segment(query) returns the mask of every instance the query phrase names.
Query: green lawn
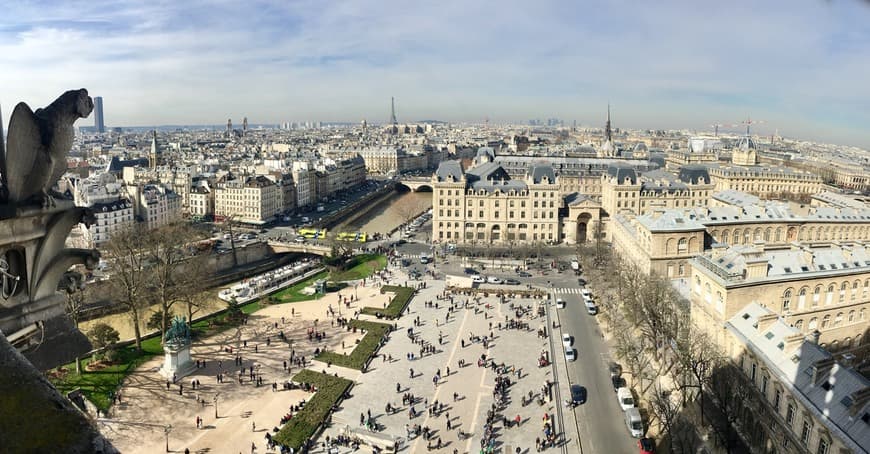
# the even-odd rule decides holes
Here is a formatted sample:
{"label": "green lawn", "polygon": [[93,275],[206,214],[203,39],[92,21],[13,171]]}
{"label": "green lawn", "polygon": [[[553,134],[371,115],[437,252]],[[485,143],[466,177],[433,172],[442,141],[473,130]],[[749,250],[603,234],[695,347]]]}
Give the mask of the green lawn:
{"label": "green lawn", "polygon": [[79,375],[75,373],[75,362],[63,366],[66,370],[66,375],[62,377],[50,377],[50,379],[61,393],[66,393],[75,389],[80,388],[83,394],[98,408],[106,412],[111,405],[111,396],[117,389],[124,378],[142,363],[155,356],[163,353],[159,337],[154,337],[142,341],[142,352],[136,351],[135,344],[120,349],[118,353],[119,363],[96,371],[85,371],[86,366],[92,361],[92,356],[82,360],[83,373]]}
{"label": "green lawn", "polygon": [[348,270],[333,272],[331,279],[335,281],[345,281],[362,279],[372,275],[375,272],[384,268],[387,263],[387,259],[385,255],[377,254],[361,254],[349,259]]}
{"label": "green lawn", "polygon": [[305,369],[293,376],[293,381],[297,383],[311,383],[317,388],[317,392],[310,398],[302,410],[296,413],[280,430],[273,438],[277,443],[291,447],[298,452],[301,446],[314,434],[318,427],[325,419],[330,410],[352,384],[350,380]]}
{"label": "green lawn", "polygon": [[[83,373],[79,375],[75,373],[75,362],[69,363],[58,369],[66,369],[66,375],[61,377],[50,376],[49,378],[61,393],[65,393],[80,388],[85,396],[98,408],[105,411],[110,407],[112,394],[116,391],[125,377],[143,363],[153,357],[164,353],[161,344],[159,335],[142,340],[142,352],[136,351],[135,344],[121,348],[118,353],[118,359],[117,364],[95,371],[86,371],[86,367],[93,359],[92,357],[82,358]],[[212,315],[191,325],[192,336],[201,337],[238,325],[241,321],[228,320],[224,313]],[[240,307],[244,314],[251,314],[259,309],[259,304],[255,301]],[[58,370],[52,370],[49,374],[54,374]]]}
{"label": "green lawn", "polygon": [[309,278],[291,286],[272,295],[279,303],[283,303],[305,301],[316,299],[318,295],[316,294],[308,295],[301,292],[307,287],[313,286],[316,280],[328,278],[329,274],[327,271],[323,271],[314,275]]}
{"label": "green lawn", "polygon": [[381,287],[381,293],[391,292],[395,294],[390,303],[386,308],[368,307],[363,307],[360,313],[372,315],[382,315],[392,319],[398,318],[404,310],[412,297],[414,293],[414,289],[409,287],[399,286],[385,285]]}
{"label": "green lawn", "polygon": [[335,365],[360,370],[379,347],[384,335],[392,330],[392,325],[383,323],[352,319],[349,323],[351,327],[366,330],[366,333],[357,345],[355,349],[348,355],[328,351],[322,352],[316,356],[316,359],[323,362],[330,362]]}

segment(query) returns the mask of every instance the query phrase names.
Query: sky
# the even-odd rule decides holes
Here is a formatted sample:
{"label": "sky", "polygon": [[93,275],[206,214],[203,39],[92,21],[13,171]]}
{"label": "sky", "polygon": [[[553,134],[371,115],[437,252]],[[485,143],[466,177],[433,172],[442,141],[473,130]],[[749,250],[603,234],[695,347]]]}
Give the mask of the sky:
{"label": "sky", "polygon": [[389,121],[390,97],[395,95],[399,122],[432,119],[459,122],[517,122],[554,117],[586,126],[603,126],[609,102],[615,128],[712,130],[711,124],[735,124],[752,117],[756,132],[870,148],[870,2],[864,0],[664,1],[458,1],[328,0],[274,1],[53,1],[0,0],[0,104],[7,116],[16,102],[23,101],[34,107],[46,105],[65,90],[84,87],[94,96],[103,96],[106,125],[224,124],[229,117],[237,125],[245,115],[253,125],[289,121]]}

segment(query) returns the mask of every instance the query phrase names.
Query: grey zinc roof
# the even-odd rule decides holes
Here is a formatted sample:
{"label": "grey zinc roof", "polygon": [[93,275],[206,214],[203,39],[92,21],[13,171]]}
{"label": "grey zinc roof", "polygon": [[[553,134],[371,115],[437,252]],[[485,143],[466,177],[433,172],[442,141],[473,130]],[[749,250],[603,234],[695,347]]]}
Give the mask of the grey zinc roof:
{"label": "grey zinc roof", "polygon": [[451,176],[455,182],[461,181],[463,173],[460,161],[454,160],[449,160],[440,162],[435,174],[439,182],[440,181],[450,181]]}
{"label": "grey zinc roof", "polygon": [[466,173],[467,178],[471,181],[484,180],[482,181],[491,180],[508,180],[511,178],[507,173],[498,163],[492,162],[485,162],[477,165],[469,169]]}
{"label": "grey zinc roof", "polygon": [[553,167],[549,165],[533,165],[529,170],[529,174],[534,184],[538,184],[542,183],[545,178],[548,179],[549,183],[551,184],[555,183],[555,173]]}
{"label": "grey zinc roof", "polygon": [[[764,330],[758,330],[759,317],[773,313],[757,303],[750,303],[725,323],[725,328],[746,345],[747,349],[764,362],[773,376],[788,389],[792,395],[828,429],[833,437],[842,441],[852,452],[867,454],[870,446],[870,425],[862,420],[870,409],[870,402],[865,402],[862,408],[851,409],[852,401],[850,396],[868,388],[870,381],[857,372],[837,363],[815,383],[813,379],[813,364],[819,361],[831,359],[832,355],[821,347],[807,340],[790,349],[785,347],[787,338],[799,334],[799,330],[790,326],[780,318]],[[832,386],[821,386],[827,382]]]}
{"label": "grey zinc roof", "polygon": [[709,184],[711,181],[707,168],[705,166],[693,165],[682,166],[679,172],[679,179],[685,183],[694,184],[698,184],[702,179],[704,184]]}
{"label": "grey zinc roof", "polygon": [[704,226],[695,220],[692,214],[677,210],[666,210],[662,212],[643,215],[636,218],[638,222],[645,226],[649,230],[653,232],[670,231],[681,231],[704,230]]}
{"label": "grey zinc roof", "polygon": [[612,165],[607,168],[607,174],[608,176],[616,178],[618,184],[622,184],[627,178],[632,185],[637,184],[637,173],[634,168],[628,166],[622,165]]}

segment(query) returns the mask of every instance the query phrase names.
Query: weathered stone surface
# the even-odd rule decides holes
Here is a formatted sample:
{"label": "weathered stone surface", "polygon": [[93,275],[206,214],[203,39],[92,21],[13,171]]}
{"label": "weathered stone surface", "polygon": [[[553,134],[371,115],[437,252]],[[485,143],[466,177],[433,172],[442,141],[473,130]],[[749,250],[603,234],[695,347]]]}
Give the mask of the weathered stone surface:
{"label": "weathered stone surface", "polygon": [[109,442],[105,440],[92,423],[48,382],[29,362],[8,343],[4,335],[0,333],[0,403],[0,446],[3,452],[27,452],[32,453],[51,452],[78,453],[113,453],[118,452]]}

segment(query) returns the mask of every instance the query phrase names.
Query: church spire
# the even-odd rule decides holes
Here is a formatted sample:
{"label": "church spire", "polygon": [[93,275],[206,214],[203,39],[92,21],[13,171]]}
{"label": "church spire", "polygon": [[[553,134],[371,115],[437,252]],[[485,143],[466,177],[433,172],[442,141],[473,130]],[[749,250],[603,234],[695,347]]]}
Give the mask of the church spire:
{"label": "church spire", "polygon": [[610,105],[608,102],[607,111],[607,119],[605,129],[605,141],[607,142],[612,141],[611,117],[610,114]]}
{"label": "church spire", "polygon": [[156,130],[152,130],[152,137],[151,148],[149,158],[150,169],[154,170],[157,166],[158,152],[159,152],[158,147]]}

